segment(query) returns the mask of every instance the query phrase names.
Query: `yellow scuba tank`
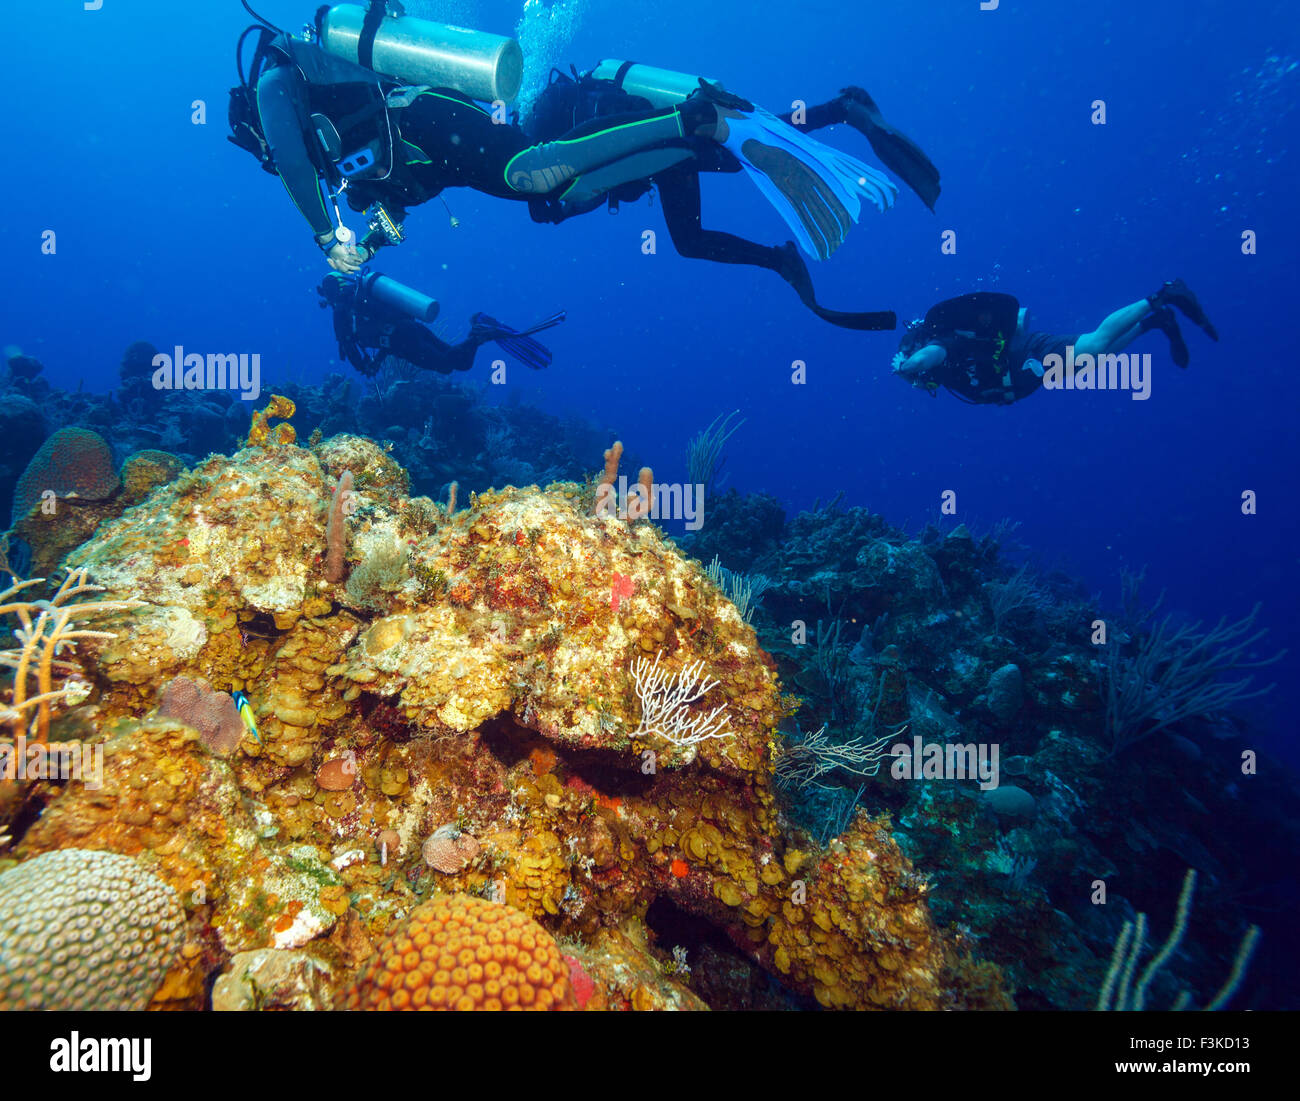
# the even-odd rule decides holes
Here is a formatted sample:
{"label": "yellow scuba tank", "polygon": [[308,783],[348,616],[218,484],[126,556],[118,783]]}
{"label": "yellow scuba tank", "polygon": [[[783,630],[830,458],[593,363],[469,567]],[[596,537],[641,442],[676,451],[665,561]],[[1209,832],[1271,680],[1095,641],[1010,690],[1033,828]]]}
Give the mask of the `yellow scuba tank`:
{"label": "yellow scuba tank", "polygon": [[404,16],[383,16],[374,31],[372,41],[365,32],[368,11],[358,4],[337,4],[320,11],[317,26],[320,44],[327,52],[407,84],[449,88],[481,102],[512,102],[520,90],[523,72],[523,56],[517,41],[510,38]]}
{"label": "yellow scuba tank", "polygon": [[612,59],[607,59],[600,62],[590,74],[594,79],[611,81],[624,91],[648,99],[655,108],[665,108],[677,106],[699,88],[699,76],[685,74],[641,64]]}

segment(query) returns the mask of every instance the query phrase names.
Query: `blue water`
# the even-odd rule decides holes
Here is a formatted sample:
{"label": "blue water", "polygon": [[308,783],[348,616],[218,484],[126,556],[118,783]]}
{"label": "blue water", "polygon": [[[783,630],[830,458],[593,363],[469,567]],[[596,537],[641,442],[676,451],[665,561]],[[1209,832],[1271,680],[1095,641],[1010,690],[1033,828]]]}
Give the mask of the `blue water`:
{"label": "blue water", "polygon": [[[652,7],[587,0],[523,24],[556,64],[586,66],[611,53],[712,75],[773,109],[829,97],[847,82],[867,86],[893,123],[919,140],[942,170],[944,191],[933,216],[906,190],[886,216],[869,212],[838,255],[813,268],[821,301],[838,308],[894,308],[907,319],[941,298],[983,287],[1017,294],[1045,329],[1076,332],[1179,275],[1197,290],[1223,336],[1216,346],[1187,324],[1192,368],[1175,369],[1156,335],[1135,347],[1156,354],[1152,399],[1136,403],[1123,393],[1039,393],[1015,408],[972,408],[910,389],[890,375],[891,336],[842,332],[817,321],[772,273],[678,259],[648,202],[550,227],[531,225],[523,207],[462,191],[446,196],[460,228],[433,202],[412,218],[410,243],[384,258],[386,270],[439,296],[449,321],[485,308],[521,320],[566,307],[572,321],[552,336],[554,368],[514,382],[531,401],[605,422],[669,479],[682,477],[686,440],[720,411],[740,407],[748,421],[728,449],[732,486],[773,492],[796,510],[837,492],[896,521],[934,519],[942,490],[956,490],[960,518],[1021,520],[1020,538],[1045,562],[1067,564],[1095,592],[1115,594],[1120,569],[1149,565],[1149,588],[1168,590],[1167,605],[1209,620],[1263,603],[1273,645],[1291,648],[1270,705],[1278,727],[1289,732],[1300,647],[1296,598],[1295,413],[1299,388],[1290,337],[1300,236],[1294,214],[1300,21],[1289,3],[1255,4],[1251,20],[1221,2],[1033,6],[1007,0],[990,13],[965,0],[921,3],[771,5],[657,3]],[[223,138],[235,35],[249,20],[236,0],[179,6],[146,0],[108,0],[98,12],[63,3],[8,13],[16,45],[0,78],[6,101],[4,203],[9,251],[0,340],[41,359],[54,384],[112,389],[120,350],[132,341],[260,351],[268,384],[283,376],[313,381],[332,369],[336,350],[312,291],[322,265],[278,184]],[[705,223],[778,244],[789,231],[741,177],[705,179]],[[509,34],[522,20],[518,2],[409,5]],[[260,14],[296,30],[311,5],[262,0]],[[865,140],[847,130],[828,139],[871,160]],[[659,230],[663,246],[652,258],[640,250],[642,230]],[[1240,493],[1257,492],[1259,515],[1241,516]],[[790,364],[808,363],[808,385],[790,386]],[[57,231],[57,256],[40,254],[40,233]],[[957,255],[939,254],[942,231],[957,232]],[[1107,125],[1090,123],[1092,100],[1106,100]],[[1259,254],[1242,256],[1240,234],[1255,231]],[[206,103],[206,126],[191,122],[194,101]]]}
{"label": "blue water", "polygon": [[[1245,612],[1259,600],[1274,643],[1292,650],[1271,703],[1278,725],[1294,710],[1300,636],[1295,595],[1294,428],[1298,386],[1289,336],[1300,235],[1294,213],[1300,22],[1291,4],[1255,4],[1249,21],[1225,3],[1050,5],[943,2],[779,6],[664,2],[647,7],[586,0],[522,24],[555,64],[589,66],[611,53],[714,76],[771,108],[828,98],[849,82],[867,86],[892,122],[921,142],[944,174],[936,215],[905,191],[886,216],[868,212],[839,254],[813,271],[823,303],[917,316],[936,300],[981,287],[1017,294],[1046,330],[1076,332],[1179,275],[1197,290],[1223,336],[1216,346],[1186,324],[1193,365],[1179,372],[1155,335],[1134,348],[1156,354],[1152,399],[1136,403],[1123,393],[1040,393],[1015,408],[974,408],[912,390],[890,376],[891,336],[842,332],[817,321],[771,272],[679,260],[648,202],[550,227],[531,225],[523,207],[462,191],[447,196],[459,230],[435,201],[412,218],[410,243],[384,258],[386,270],[439,296],[449,321],[483,308],[519,319],[567,308],[572,322],[553,336],[554,368],[514,383],[542,406],[603,420],[667,478],[682,478],[686,440],[720,411],[740,407],[748,421],[728,449],[732,486],[773,492],[796,509],[838,492],[895,520],[935,518],[942,490],[956,490],[960,517],[1021,520],[1020,538],[1044,561],[1066,563],[1094,591],[1115,594],[1119,569],[1149,565],[1149,586],[1198,619]],[[249,19],[236,0],[179,6],[146,0],[108,0],[98,12],[63,3],[9,13],[17,44],[0,79],[8,104],[4,209],[10,249],[0,339],[40,358],[56,385],[112,389],[120,350],[133,340],[260,351],[268,384],[280,376],[318,380],[337,353],[312,291],[322,266],[280,186],[225,140],[225,91],[233,82],[233,39]],[[741,177],[705,179],[705,223],[778,244],[789,231]],[[521,21],[518,2],[407,5],[509,34]],[[258,12],[292,30],[308,19],[310,4],[263,0]],[[824,136],[871,161],[866,142],[849,130]],[[643,229],[664,237],[656,257],[640,252]],[[1240,515],[1244,489],[1258,493],[1259,515]],[[809,384],[791,387],[790,364],[808,363]],[[58,232],[57,256],[40,254],[40,233]],[[942,231],[957,232],[957,256],[939,254]],[[1259,255],[1242,256],[1240,234],[1256,232]],[[1107,125],[1090,123],[1092,100],[1106,100]],[[206,103],[206,126],[191,122],[192,102]]]}

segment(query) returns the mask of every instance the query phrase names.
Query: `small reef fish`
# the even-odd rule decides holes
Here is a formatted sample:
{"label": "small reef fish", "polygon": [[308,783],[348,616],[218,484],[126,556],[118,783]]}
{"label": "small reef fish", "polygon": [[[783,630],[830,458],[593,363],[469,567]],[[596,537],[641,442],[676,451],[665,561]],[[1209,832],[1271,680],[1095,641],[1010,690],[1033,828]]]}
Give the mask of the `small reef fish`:
{"label": "small reef fish", "polygon": [[262,742],[250,702],[244,693],[234,690],[231,694],[239,714],[246,728],[258,744]]}

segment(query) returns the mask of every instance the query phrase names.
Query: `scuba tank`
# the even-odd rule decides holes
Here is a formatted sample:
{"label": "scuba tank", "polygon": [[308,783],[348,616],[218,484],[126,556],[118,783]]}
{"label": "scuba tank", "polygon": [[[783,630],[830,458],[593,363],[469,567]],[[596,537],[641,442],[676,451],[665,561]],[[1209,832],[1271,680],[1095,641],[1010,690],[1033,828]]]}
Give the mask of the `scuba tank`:
{"label": "scuba tank", "polygon": [[600,62],[590,74],[593,79],[610,81],[619,88],[631,94],[643,97],[655,107],[660,109],[677,106],[699,89],[700,77],[621,60],[606,59]]}
{"label": "scuba tank", "polygon": [[415,320],[428,323],[437,318],[440,308],[439,301],[379,273],[371,273],[364,276],[360,284],[360,293],[394,309]]}
{"label": "scuba tank", "polygon": [[329,53],[407,84],[449,88],[481,102],[513,101],[522,85],[523,57],[517,40],[405,16],[387,17],[383,0],[372,0],[369,10],[357,4],[339,4],[323,8],[317,13],[316,28],[321,46]]}

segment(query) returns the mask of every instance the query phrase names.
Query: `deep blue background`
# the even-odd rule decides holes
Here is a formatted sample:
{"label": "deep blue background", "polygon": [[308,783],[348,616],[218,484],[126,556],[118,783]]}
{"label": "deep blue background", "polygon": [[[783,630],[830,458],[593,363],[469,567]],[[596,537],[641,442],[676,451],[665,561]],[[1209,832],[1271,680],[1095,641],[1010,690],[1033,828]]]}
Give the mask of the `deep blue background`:
{"label": "deep blue background", "polygon": [[[1276,737],[1291,742],[1300,651],[1296,601],[1296,198],[1300,22],[1292,2],[1020,3],[981,13],[976,0],[770,3],[588,0],[569,24],[557,17],[556,64],[624,56],[711,76],[773,109],[829,97],[848,82],[867,86],[893,122],[919,140],[944,172],[937,216],[906,192],[888,215],[868,214],[837,256],[813,272],[826,305],[919,315],[936,300],[979,287],[1018,294],[1044,329],[1079,332],[1180,274],[1198,291],[1223,335],[1217,346],[1186,325],[1193,366],[1179,372],[1156,337],[1136,347],[1156,354],[1153,396],[1041,392],[1015,408],[974,408],[912,390],[889,375],[895,338],[838,331],[816,320],[772,273],[683,261],[672,252],[658,211],[644,202],[555,227],[533,226],[524,206],[457,191],[446,196],[462,227],[454,230],[436,201],[410,219],[410,242],[384,257],[386,271],[436,294],[453,329],[482,308],[517,324],[566,307],[571,323],[548,335],[557,360],[545,375],[511,378],[528,399],[556,412],[576,410],[616,432],[666,480],[684,479],[686,440],[719,412],[740,407],[748,421],[728,448],[731,485],[776,493],[795,509],[847,489],[846,501],[913,524],[936,517],[941,491],[956,490],[961,518],[1022,520],[1021,538],[1044,563],[1066,565],[1094,591],[1117,596],[1119,569],[1149,564],[1149,589],[1200,619],[1241,614],[1262,600],[1274,643],[1292,648],[1268,705]],[[95,13],[70,0],[48,0],[36,14],[7,0],[8,51],[2,73],[6,271],[0,339],[42,359],[53,382],[107,391],[128,342],[262,354],[265,387],[284,377],[314,380],[338,366],[328,324],[312,293],[323,263],[278,183],[224,139],[236,35],[249,20],[236,0],[109,0]],[[779,244],[790,234],[742,176],[705,181],[705,222]],[[411,3],[407,9],[510,34],[520,19],[520,1]],[[262,0],[253,6],[277,24],[297,30],[316,7],[307,0]],[[865,140],[844,128],[822,137],[871,160]],[[641,255],[641,232],[661,231],[659,255]],[[1240,515],[1242,490],[1258,492],[1259,516]],[[807,361],[809,385],[790,386],[790,363]],[[939,254],[940,232],[957,231],[958,255]],[[40,255],[40,233],[58,232],[57,256]],[[1259,255],[1241,255],[1242,230],[1258,233]],[[1092,100],[1106,100],[1108,125],[1090,124]],[[207,126],[191,124],[193,100],[207,102]]]}

